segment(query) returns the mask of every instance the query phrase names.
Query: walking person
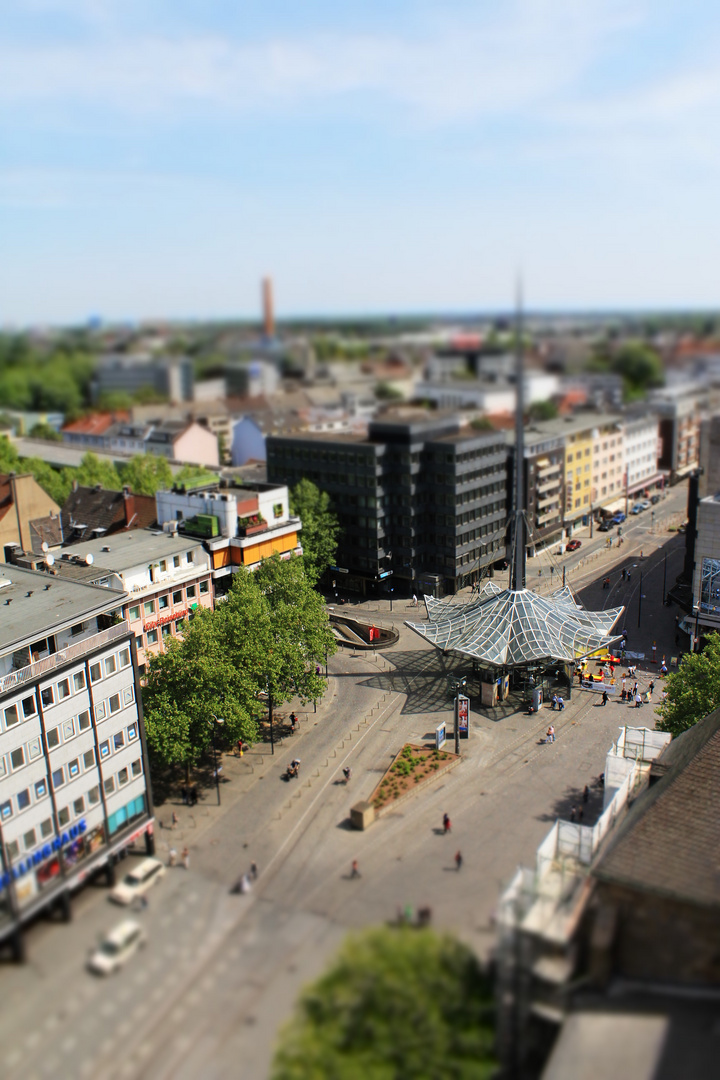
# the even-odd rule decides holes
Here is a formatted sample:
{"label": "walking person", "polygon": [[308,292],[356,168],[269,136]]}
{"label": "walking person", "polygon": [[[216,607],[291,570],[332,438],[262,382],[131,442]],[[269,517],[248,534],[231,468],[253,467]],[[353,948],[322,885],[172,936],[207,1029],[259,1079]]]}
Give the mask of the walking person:
{"label": "walking person", "polygon": [[443,817],[443,829],[445,835],[451,832],[451,821],[448,814],[444,812]]}
{"label": "walking person", "polygon": [[189,849],[185,846],[182,852],[182,860],[185,870],[189,870]]}
{"label": "walking person", "polygon": [[555,738],[555,730],[552,724],[548,728],[546,734],[546,742],[553,742],[554,744]]}
{"label": "walking person", "polygon": [[603,690],[602,697],[602,705],[604,706],[606,705],[608,700],[608,696],[609,696],[606,690]]}
{"label": "walking person", "polygon": [[565,706],[564,700],[562,696],[560,694],[558,697],[558,703],[559,711],[563,711]]}
{"label": "walking person", "polygon": [[583,804],[587,804],[589,800],[589,788],[586,784],[583,790]]}
{"label": "walking person", "polygon": [[638,691],[635,695],[635,707],[638,708],[642,706],[642,698],[639,692]]}
{"label": "walking person", "polygon": [[461,870],[463,863],[463,857],[460,851],[458,850],[455,855],[454,859],[456,867],[457,873]]}
{"label": "walking person", "polygon": [[357,859],[353,859],[351,866],[351,871],[350,878],[358,878],[361,876],[358,867],[358,863]]}
{"label": "walking person", "polygon": [[654,685],[654,680],[651,680],[648,685],[648,691],[651,696],[653,692],[655,684]]}
{"label": "walking person", "polygon": [[252,861],[250,869],[250,875],[253,880],[257,880],[259,871],[256,862]]}

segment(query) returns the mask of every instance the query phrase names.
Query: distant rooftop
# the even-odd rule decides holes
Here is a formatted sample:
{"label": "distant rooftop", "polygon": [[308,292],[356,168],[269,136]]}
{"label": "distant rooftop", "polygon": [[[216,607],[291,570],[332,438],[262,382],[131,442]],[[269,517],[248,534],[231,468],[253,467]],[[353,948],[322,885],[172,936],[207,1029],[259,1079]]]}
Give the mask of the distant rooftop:
{"label": "distant rooftop", "polygon": [[141,564],[149,564],[163,558],[198,548],[201,544],[200,539],[172,533],[138,529],[131,532],[117,533],[107,537],[70,544],[66,551],[83,557],[90,553],[100,565],[111,567],[113,572],[120,572]]}
{"label": "distant rooftop", "polygon": [[74,581],[40,571],[31,570],[8,564],[0,567],[0,653],[21,648],[71,625],[118,607],[126,596],[124,592]]}

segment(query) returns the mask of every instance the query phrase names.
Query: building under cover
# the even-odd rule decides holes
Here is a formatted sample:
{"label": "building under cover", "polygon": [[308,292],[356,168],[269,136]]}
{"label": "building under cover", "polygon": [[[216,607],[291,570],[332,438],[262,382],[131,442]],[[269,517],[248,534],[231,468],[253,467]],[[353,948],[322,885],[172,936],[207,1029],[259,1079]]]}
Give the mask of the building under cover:
{"label": "building under cover", "polygon": [[468,656],[484,667],[509,668],[546,662],[572,662],[608,645],[618,638],[611,635],[612,628],[623,611],[622,607],[591,613],[577,603],[570,588],[561,588],[546,598],[525,588],[502,590],[489,580],[477,597],[464,605],[425,597],[428,622],[405,624],[439,648]]}

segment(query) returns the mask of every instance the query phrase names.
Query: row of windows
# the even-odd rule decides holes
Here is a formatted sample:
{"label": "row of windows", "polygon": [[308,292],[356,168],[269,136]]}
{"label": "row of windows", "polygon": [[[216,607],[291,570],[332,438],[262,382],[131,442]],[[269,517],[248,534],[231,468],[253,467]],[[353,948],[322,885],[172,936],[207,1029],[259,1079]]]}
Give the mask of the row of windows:
{"label": "row of windows", "polygon": [[[85,672],[81,669],[72,675],[61,679],[57,682],[41,689],[41,699],[43,707],[48,707],[86,689]],[[106,657],[103,661],[97,660],[90,665],[90,679],[94,683],[130,665],[131,661],[129,648],[125,647],[116,654]],[[37,713],[37,704],[34,692],[3,710],[2,717],[4,730],[11,729],[20,722],[34,717]]]}
{"label": "row of windows", "polygon": [[164,611],[169,609],[171,601],[173,606],[182,605],[186,599],[195,599],[198,593],[203,596],[209,592],[209,580],[200,581],[199,586],[190,585],[184,589],[178,589],[146,601],[141,605],[134,605],[128,608],[127,617],[131,620],[136,620],[140,618],[141,610],[144,617],[151,618],[159,611]]}
{"label": "row of windows", "polygon": [[[0,778],[19,770],[42,755],[42,741],[39,735],[8,753],[0,756]],[[85,711],[46,732],[48,751],[56,748],[62,741],[66,743],[90,727],[91,722],[89,712]],[[128,743],[138,737],[138,722],[134,722],[125,729],[125,733],[119,732],[113,736],[113,748],[117,750],[124,746],[126,735]],[[108,756],[111,751],[109,739],[99,744],[101,757]],[[94,763],[94,750],[90,750],[84,755],[85,767],[89,769]],[[80,770],[72,771],[72,762],[66,767],[70,770],[69,778],[73,778]],[[114,695],[109,701],[114,705],[118,695]],[[127,689],[132,693],[132,687]]]}
{"label": "row of windows", "polygon": [[[20,790],[15,796],[0,803],[0,820],[4,821],[12,817],[14,813],[21,813],[33,804],[46,798],[48,794],[47,778],[43,778],[30,787]],[[118,788],[122,787],[132,778],[142,775],[142,760],[138,758],[129,765],[119,769],[117,773],[105,777],[103,784],[105,794],[110,795]],[[52,772],[52,792],[57,793],[68,782],[80,776],[81,766],[80,759],[76,759]],[[82,766],[85,771],[95,766],[95,756],[94,749],[90,749],[83,755]],[[90,805],[97,803],[100,798],[99,785],[95,785],[88,793],[87,798]],[[69,823],[69,808],[58,809],[58,820],[61,828]],[[84,798],[80,797],[74,801],[75,814],[80,816],[85,810]]]}

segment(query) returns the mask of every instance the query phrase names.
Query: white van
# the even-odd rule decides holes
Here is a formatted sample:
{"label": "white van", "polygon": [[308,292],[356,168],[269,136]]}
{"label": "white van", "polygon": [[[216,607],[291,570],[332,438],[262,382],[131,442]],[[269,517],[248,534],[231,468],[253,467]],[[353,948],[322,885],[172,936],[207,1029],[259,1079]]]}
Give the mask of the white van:
{"label": "white van", "polygon": [[163,862],[154,858],[146,858],[132,869],[116,887],[110,892],[110,900],[123,905],[130,905],[135,898],[142,896],[164,875],[166,869]]}

